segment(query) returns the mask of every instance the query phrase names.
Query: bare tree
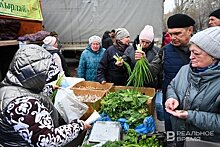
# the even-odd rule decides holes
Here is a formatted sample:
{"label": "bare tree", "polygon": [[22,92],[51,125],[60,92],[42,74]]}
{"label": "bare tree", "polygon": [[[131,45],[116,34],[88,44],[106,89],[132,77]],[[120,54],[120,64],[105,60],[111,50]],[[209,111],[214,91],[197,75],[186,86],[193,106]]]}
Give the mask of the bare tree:
{"label": "bare tree", "polygon": [[175,7],[173,11],[173,12],[170,13],[165,15],[164,18],[164,20],[167,20],[168,17],[173,14],[179,13],[186,14],[190,16],[196,21],[195,28],[196,31],[199,31],[208,27],[208,22],[210,13],[214,11],[215,10],[220,9],[220,0],[175,0]]}
{"label": "bare tree", "polygon": [[174,12],[177,13],[186,13],[186,12],[189,8],[193,2],[195,0],[175,0],[175,7]]}

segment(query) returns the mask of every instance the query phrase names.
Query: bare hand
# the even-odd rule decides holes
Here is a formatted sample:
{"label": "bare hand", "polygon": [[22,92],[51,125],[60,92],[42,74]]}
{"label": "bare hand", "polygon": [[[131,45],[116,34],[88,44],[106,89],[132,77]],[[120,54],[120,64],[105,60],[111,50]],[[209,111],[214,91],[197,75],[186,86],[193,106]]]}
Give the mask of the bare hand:
{"label": "bare hand", "polygon": [[107,81],[102,81],[101,84],[105,84],[106,82]]}
{"label": "bare hand", "polygon": [[144,51],[136,50],[135,53],[135,60],[138,60],[142,58],[142,57],[146,57],[146,55]]}
{"label": "bare hand", "polygon": [[179,103],[176,99],[172,98],[168,98],[165,103],[165,106],[167,109],[174,110],[179,106]]}
{"label": "bare hand", "polygon": [[182,119],[186,119],[188,116],[188,111],[182,110],[175,110],[175,111],[165,108],[167,112],[174,116]]}
{"label": "bare hand", "polygon": [[53,89],[59,89],[59,86],[57,85],[53,85]]}
{"label": "bare hand", "polygon": [[91,128],[92,126],[89,124],[84,122],[84,130],[87,130]]}
{"label": "bare hand", "polygon": [[123,60],[122,61],[118,61],[114,64],[118,66],[123,66],[124,61]]}

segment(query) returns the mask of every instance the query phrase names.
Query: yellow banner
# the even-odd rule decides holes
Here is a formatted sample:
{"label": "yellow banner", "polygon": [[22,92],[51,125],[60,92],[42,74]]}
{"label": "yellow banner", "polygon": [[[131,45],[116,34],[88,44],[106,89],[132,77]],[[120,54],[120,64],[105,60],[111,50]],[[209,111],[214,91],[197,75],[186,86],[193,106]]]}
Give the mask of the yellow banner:
{"label": "yellow banner", "polygon": [[29,19],[33,20],[37,20],[42,21],[43,19],[41,11],[40,4],[39,0],[0,0],[0,15],[3,15],[16,17]]}

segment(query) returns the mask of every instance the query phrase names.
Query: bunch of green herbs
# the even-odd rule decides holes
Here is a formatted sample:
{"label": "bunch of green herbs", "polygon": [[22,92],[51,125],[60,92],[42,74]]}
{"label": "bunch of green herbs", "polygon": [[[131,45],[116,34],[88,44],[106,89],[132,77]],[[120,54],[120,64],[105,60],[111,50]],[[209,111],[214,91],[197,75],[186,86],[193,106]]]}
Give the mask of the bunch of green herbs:
{"label": "bunch of green herbs", "polygon": [[144,118],[148,116],[147,104],[147,100],[151,97],[142,94],[139,92],[135,90],[117,90],[119,91],[109,93],[107,96],[103,98],[101,102],[101,106],[100,113],[104,112],[105,113],[114,121],[120,118],[126,118],[128,121],[129,126],[130,124],[130,128],[134,128],[138,125],[143,123]]}
{"label": "bunch of green herbs", "polygon": [[147,137],[147,135],[140,135],[136,132],[135,131],[134,129],[129,129],[127,135],[126,133],[123,139],[124,140],[118,141],[109,141],[105,143],[105,144],[101,146],[104,147],[162,147],[159,142],[157,138],[155,137],[157,136]]}

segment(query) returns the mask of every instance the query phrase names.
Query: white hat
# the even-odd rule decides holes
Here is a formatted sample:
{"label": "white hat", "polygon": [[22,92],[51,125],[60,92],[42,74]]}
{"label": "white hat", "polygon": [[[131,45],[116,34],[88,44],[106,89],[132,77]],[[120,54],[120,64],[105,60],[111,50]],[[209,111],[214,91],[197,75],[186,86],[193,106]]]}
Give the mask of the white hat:
{"label": "white hat", "polygon": [[153,27],[149,25],[146,25],[142,31],[141,32],[139,36],[139,39],[145,39],[152,42],[154,38],[154,36]]}
{"label": "white hat", "polygon": [[95,41],[101,44],[101,38],[99,36],[93,35],[95,36],[91,36],[89,39],[89,44],[91,44]]}
{"label": "white hat", "polygon": [[48,36],[43,40],[44,44],[53,46],[56,42],[57,41],[56,37],[50,36]]}

